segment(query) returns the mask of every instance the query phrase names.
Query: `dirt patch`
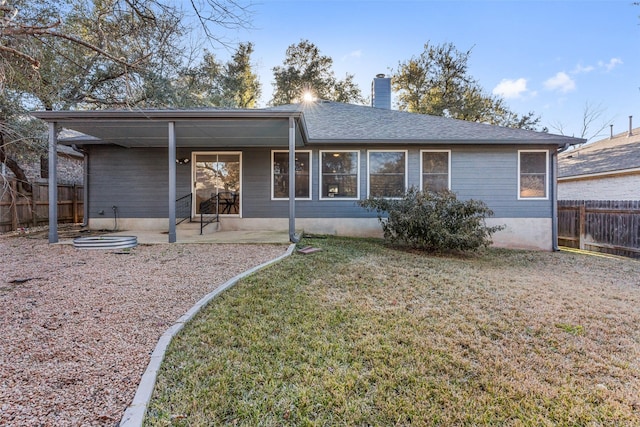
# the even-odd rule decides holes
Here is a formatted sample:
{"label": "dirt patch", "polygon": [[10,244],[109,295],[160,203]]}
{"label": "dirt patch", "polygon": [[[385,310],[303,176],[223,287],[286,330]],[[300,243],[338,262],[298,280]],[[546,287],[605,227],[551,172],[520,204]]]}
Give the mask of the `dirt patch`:
{"label": "dirt patch", "polygon": [[[138,246],[126,254],[97,250],[78,250],[69,245],[48,245],[46,229],[24,230],[0,237],[0,335],[4,338],[0,350],[0,375],[3,380],[0,389],[0,425],[46,425],[65,426],[88,425],[117,425],[124,411],[131,401],[157,341],[161,334],[202,297],[235,275],[284,253],[286,249],[284,245],[211,244]],[[72,226],[59,232],[63,239],[89,235]]]}

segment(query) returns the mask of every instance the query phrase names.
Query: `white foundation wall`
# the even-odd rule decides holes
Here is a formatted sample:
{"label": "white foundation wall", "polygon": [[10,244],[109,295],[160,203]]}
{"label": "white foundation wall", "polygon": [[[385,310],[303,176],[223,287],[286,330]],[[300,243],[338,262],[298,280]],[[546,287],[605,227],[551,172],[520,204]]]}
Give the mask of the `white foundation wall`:
{"label": "white foundation wall", "polygon": [[[540,250],[551,251],[553,246],[552,220],[548,218],[491,218],[486,221],[488,226],[500,225],[506,227],[492,236],[493,246],[507,248]],[[376,218],[334,218],[322,219],[300,218],[295,221],[297,231],[301,230],[306,233],[350,236],[357,237],[383,237],[381,226]],[[256,219],[222,218],[222,230],[281,230],[288,228],[288,219]]]}
{"label": "white foundation wall", "polygon": [[169,225],[168,218],[117,218],[117,221],[112,217],[105,216],[105,218],[90,218],[88,225],[90,229],[95,230],[126,231],[133,230],[167,232]]}
{"label": "white foundation wall", "polygon": [[[553,250],[552,220],[548,218],[491,218],[486,221],[488,226],[500,225],[506,227],[492,236],[493,246],[505,248],[541,250],[548,251]],[[298,218],[295,223],[297,232],[316,234],[337,235],[359,237],[374,237],[381,238],[383,235],[381,227],[377,218]],[[89,228],[96,230],[135,231],[134,230],[168,232],[168,219],[164,218],[147,219],[125,218],[118,218],[117,225],[117,230],[114,230],[114,218],[91,218]],[[288,218],[254,218],[222,217],[218,230],[223,231],[243,230],[248,231],[279,231],[288,230]]]}
{"label": "white foundation wall", "polygon": [[549,251],[553,250],[553,233],[552,231],[553,223],[551,218],[491,218],[486,220],[487,226],[493,226],[500,225],[505,227],[503,230],[499,231],[492,236],[493,246],[497,247],[517,249],[525,249]]}

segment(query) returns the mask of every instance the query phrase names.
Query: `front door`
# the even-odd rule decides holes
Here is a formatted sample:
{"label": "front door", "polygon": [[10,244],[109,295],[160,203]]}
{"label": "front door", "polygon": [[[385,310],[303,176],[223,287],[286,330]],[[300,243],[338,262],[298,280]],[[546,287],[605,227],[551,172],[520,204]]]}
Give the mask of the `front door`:
{"label": "front door", "polygon": [[194,216],[200,214],[200,203],[214,197],[218,213],[224,215],[241,215],[241,152],[195,152],[193,156],[193,184],[195,196],[194,211]]}

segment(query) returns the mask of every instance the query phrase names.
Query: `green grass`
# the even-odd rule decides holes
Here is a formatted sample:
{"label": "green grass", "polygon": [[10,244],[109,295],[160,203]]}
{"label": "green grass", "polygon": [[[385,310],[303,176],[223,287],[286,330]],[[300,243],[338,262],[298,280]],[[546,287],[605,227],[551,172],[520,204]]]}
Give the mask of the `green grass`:
{"label": "green grass", "polygon": [[307,239],[300,244],[317,246],[324,250],[307,256],[297,254],[239,283],[210,304],[173,340],[160,373],[144,425],[153,426],[242,425],[246,426],[421,425],[619,425],[640,424],[640,314],[639,263],[629,260],[594,259],[576,254],[493,250],[467,256],[430,256],[424,253],[393,250],[375,241],[352,239]]}

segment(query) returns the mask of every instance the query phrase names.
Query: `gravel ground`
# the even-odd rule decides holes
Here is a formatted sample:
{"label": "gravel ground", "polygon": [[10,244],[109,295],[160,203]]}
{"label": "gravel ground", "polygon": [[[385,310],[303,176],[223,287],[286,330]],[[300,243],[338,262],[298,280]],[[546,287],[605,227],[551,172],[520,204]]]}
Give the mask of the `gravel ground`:
{"label": "gravel ground", "polygon": [[157,341],[164,331],[202,297],[235,275],[284,253],[287,248],[283,245],[215,245],[207,244],[138,246],[129,253],[95,250],[78,250],[69,245],[48,245],[45,236],[0,236],[0,334],[2,341],[0,348],[0,425],[17,426],[117,426],[124,411],[131,401]]}

